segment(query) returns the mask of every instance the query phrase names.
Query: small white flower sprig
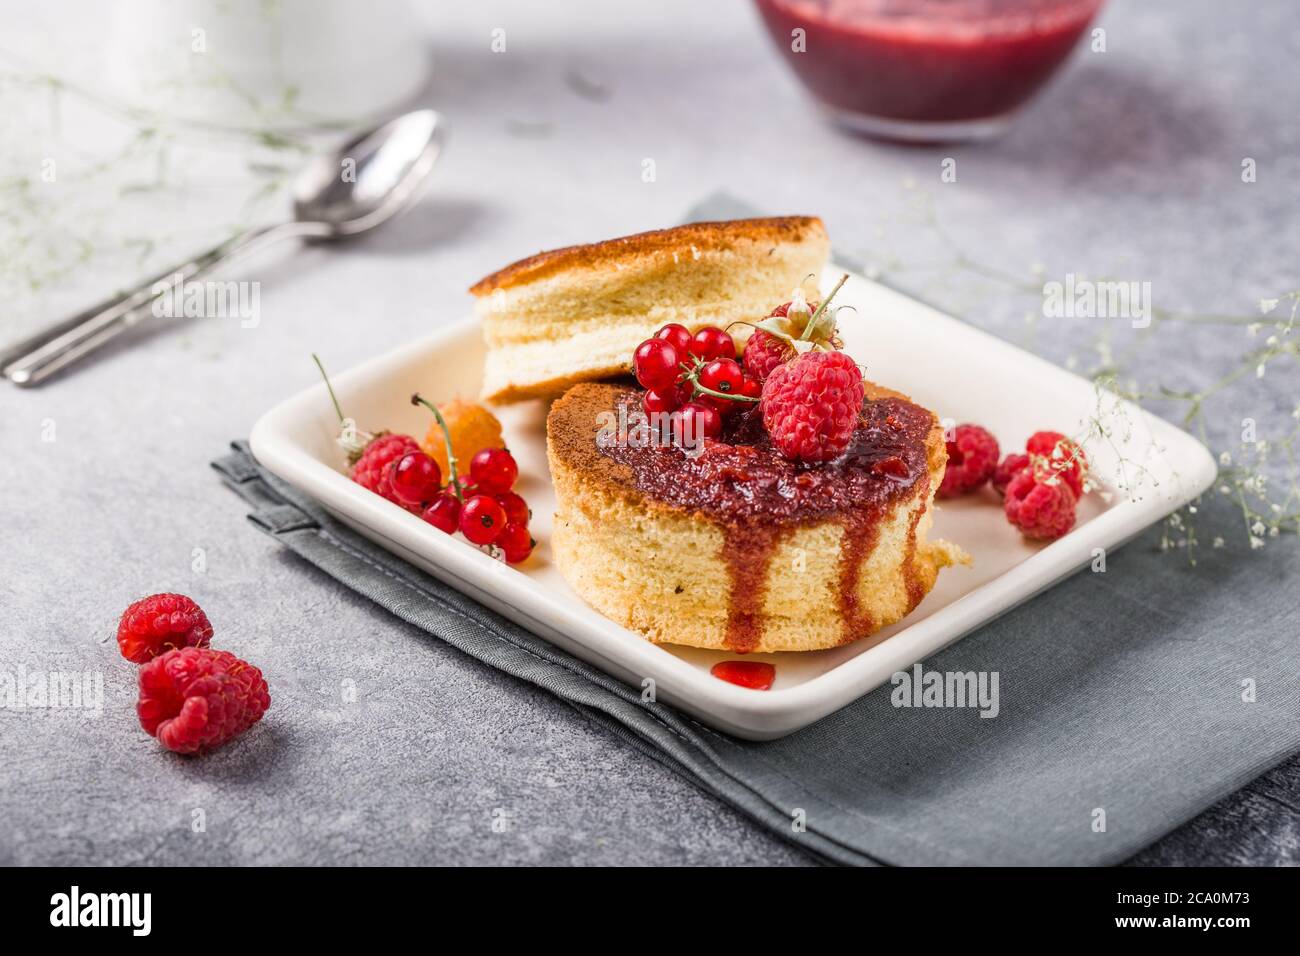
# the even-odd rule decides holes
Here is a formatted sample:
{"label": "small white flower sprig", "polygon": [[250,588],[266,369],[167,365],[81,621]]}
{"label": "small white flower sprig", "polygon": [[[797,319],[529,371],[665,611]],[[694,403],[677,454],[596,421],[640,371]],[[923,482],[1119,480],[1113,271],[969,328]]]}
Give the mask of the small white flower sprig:
{"label": "small white flower sprig", "polygon": [[[1252,381],[1265,380],[1274,364],[1300,362],[1300,336],[1293,334],[1300,316],[1300,289],[1259,300],[1257,314],[1198,313],[1176,310],[1148,303],[1150,322],[1123,352],[1115,349],[1113,323],[1103,322],[1092,344],[1097,358],[1088,374],[1098,388],[1169,416],[1169,406],[1183,413],[1183,424],[1211,448],[1206,409],[1212,406],[1215,421],[1222,422],[1224,401]],[[1243,440],[1239,448],[1221,449],[1217,492],[1240,508],[1246,542],[1255,550],[1281,535],[1300,533],[1300,426],[1292,425],[1284,436],[1275,423],[1266,440]],[[876,232],[882,248],[865,253],[863,271],[871,278],[917,272],[943,279],[963,276],[986,282],[1000,299],[1006,291],[1024,296],[1043,297],[1045,266],[1035,263],[1024,275],[990,264],[967,252],[939,221],[933,195],[911,182],[903,182],[908,208],[909,242],[915,242],[927,232],[950,256],[944,263],[928,255],[923,264],[908,261],[891,247],[885,227]],[[1126,369],[1156,337],[1152,334],[1161,326],[1241,329],[1252,339],[1265,335],[1263,342],[1243,351],[1229,371],[1203,388],[1182,391],[1159,384],[1143,388]],[[1199,502],[1194,502],[1167,518],[1160,543],[1164,550],[1185,552],[1193,564],[1199,542],[1196,530]],[[1102,441],[1126,424],[1116,420],[1113,407],[1104,414],[1099,410],[1083,436],[1072,436],[1077,442]],[[1040,310],[1026,310],[1027,348],[1033,349]],[[1145,470],[1140,462],[1122,462],[1133,474]],[[971,295],[965,293],[958,315],[972,307]],[[1229,543],[1217,535],[1210,546],[1221,549]],[[1065,363],[1071,370],[1083,364],[1073,355]],[[1291,417],[1300,422],[1299,406]]]}

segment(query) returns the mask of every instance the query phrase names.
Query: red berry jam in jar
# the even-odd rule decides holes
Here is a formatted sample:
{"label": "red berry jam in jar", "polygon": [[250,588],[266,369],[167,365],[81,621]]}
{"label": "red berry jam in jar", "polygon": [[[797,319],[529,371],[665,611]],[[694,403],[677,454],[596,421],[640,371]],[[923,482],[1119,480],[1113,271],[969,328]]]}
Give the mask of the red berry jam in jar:
{"label": "red berry jam in jar", "polygon": [[940,142],[987,138],[1005,130],[1015,112],[1059,69],[1097,12],[1103,0],[755,0],[775,44],[799,78],[840,123],[856,131],[885,138],[918,142]]}

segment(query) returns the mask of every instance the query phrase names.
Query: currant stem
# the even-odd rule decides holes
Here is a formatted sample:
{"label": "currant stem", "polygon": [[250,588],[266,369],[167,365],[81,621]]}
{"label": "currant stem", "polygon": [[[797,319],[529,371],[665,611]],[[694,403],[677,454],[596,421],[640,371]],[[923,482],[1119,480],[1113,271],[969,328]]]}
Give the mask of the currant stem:
{"label": "currant stem", "polygon": [[323,379],[341,425],[345,422],[345,417],[341,409],[341,406],[334,391],[321,361],[316,353],[311,353],[311,357],[315,363]]}
{"label": "currant stem", "polygon": [[422,405],[432,412],[443,434],[446,448],[450,477],[449,484],[453,489],[458,500],[464,502],[463,490],[458,478],[457,459],[453,452],[450,431],[442,415],[436,407],[417,393],[411,396],[411,403],[418,406]]}
{"label": "currant stem", "polygon": [[761,399],[748,396],[725,393],[710,389],[704,386],[696,379],[692,378],[691,380],[696,391],[713,397],[726,399],[740,402],[759,403]]}
{"label": "currant stem", "polygon": [[810,339],[823,313],[828,305],[850,276],[846,273],[842,276],[828,295],[824,298],[810,318],[799,340],[806,341]]}
{"label": "currant stem", "polygon": [[685,363],[678,363],[687,372],[683,379],[692,385],[692,399],[694,399],[697,393],[702,393],[715,397],[736,401],[756,403],[761,400],[749,396],[737,395],[716,391],[703,386],[699,381],[699,375],[707,363],[702,359],[697,359],[693,366],[689,366]]}

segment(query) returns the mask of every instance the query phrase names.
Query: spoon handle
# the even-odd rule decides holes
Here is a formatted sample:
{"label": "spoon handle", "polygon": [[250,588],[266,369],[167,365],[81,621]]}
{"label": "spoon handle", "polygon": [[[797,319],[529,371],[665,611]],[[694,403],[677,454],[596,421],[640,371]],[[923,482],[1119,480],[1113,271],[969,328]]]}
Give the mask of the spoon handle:
{"label": "spoon handle", "polygon": [[131,290],[61,322],[5,350],[0,356],[0,369],[5,377],[20,386],[34,386],[87,355],[150,315],[153,302],[167,291],[207,273],[223,262],[288,236],[314,234],[311,223],[289,222],[245,231],[211,249],[148,280]]}

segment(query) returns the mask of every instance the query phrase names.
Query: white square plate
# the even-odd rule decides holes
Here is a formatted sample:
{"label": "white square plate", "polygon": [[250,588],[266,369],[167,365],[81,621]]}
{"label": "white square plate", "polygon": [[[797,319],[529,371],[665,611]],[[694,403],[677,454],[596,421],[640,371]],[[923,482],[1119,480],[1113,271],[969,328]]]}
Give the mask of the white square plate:
{"label": "white square plate", "polygon": [[[552,563],[548,543],[555,500],[545,460],[545,405],[535,402],[499,410],[509,446],[520,464],[519,492],[531,503],[538,549],[520,569],[509,567],[358,486],[346,477],[335,414],[323,385],[314,386],[265,414],[249,439],[255,456],[272,472],[318,500],[342,521],[401,557],[566,650],[637,687],[653,678],[658,698],[717,728],[750,740],[780,737],[837,710],[979,626],[1093,562],[1097,549],[1113,549],[1207,489],[1217,472],[1209,452],[1191,436],[1075,375],[877,283],[853,276],[836,299],[857,309],[840,316],[847,351],[866,367],[868,378],[904,392],[943,418],[981,423],[996,435],[1004,450],[1018,449],[1036,429],[1054,429],[1073,436],[1094,435],[1084,443],[1101,489],[1085,496],[1074,531],[1048,545],[1028,543],[1008,524],[992,489],[940,506],[931,535],[955,542],[972,554],[974,567],[945,569],[936,587],[907,618],[883,632],[889,639],[815,652],[752,655],[776,664],[776,683],[768,692],[743,689],[710,676],[711,665],[734,654],[651,644],[590,609],[570,589]],[[432,416],[408,402],[416,390],[434,401],[478,396],[484,348],[477,322],[471,319],[332,377],[344,410],[363,428],[425,435]]]}

